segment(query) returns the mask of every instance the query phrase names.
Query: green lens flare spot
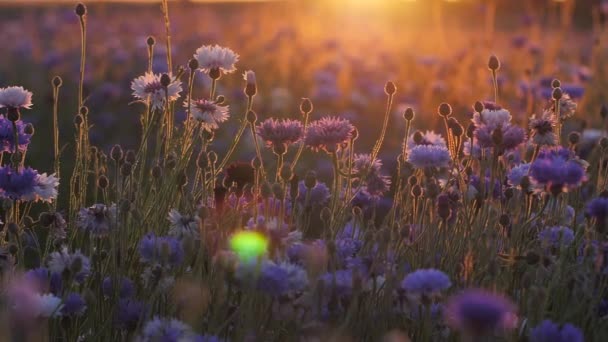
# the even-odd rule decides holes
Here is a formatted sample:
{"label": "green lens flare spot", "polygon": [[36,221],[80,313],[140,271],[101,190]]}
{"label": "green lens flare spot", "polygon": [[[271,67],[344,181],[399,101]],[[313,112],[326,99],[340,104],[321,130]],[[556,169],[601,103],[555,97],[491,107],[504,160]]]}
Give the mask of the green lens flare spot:
{"label": "green lens flare spot", "polygon": [[256,258],[266,253],[268,246],[268,242],[265,236],[257,232],[249,231],[242,231],[234,234],[230,239],[230,246],[233,252],[237,254],[241,260],[248,260]]}

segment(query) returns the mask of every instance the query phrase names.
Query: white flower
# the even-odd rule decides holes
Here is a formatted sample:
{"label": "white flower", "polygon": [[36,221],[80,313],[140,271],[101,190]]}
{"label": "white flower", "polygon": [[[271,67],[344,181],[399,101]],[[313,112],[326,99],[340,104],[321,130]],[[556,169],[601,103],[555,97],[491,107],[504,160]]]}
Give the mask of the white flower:
{"label": "white flower", "polygon": [[177,210],[173,209],[169,213],[168,218],[171,224],[169,232],[169,235],[173,236],[180,239],[185,237],[192,238],[198,238],[199,233],[199,229],[200,219],[198,216],[184,215],[180,214]]}
{"label": "white flower", "polygon": [[32,104],[31,100],[32,96],[32,92],[28,91],[22,87],[12,86],[13,87],[0,88],[0,108],[24,108],[28,109],[31,108]]}
{"label": "white flower", "polygon": [[[208,131],[211,131],[219,128],[219,123],[226,121],[229,117],[229,106],[222,106],[208,100],[202,99],[200,100],[192,101],[190,105],[190,111],[193,118],[201,122],[203,128]],[[187,104],[185,104],[186,108]]]}
{"label": "white flower", "polygon": [[485,109],[480,113],[474,113],[473,121],[476,126],[480,126],[484,124],[493,127],[497,127],[500,125],[505,125],[511,122],[512,117],[509,111],[505,109],[489,110],[491,109]]}
{"label": "white flower", "polygon": [[199,68],[204,72],[208,72],[214,69],[218,69],[226,74],[234,72],[236,69],[235,64],[239,59],[239,55],[228,48],[224,48],[217,45],[214,46],[206,45],[197,49],[193,57],[199,62]]}
{"label": "white flower", "polygon": [[244,80],[246,81],[247,85],[256,85],[256,76],[254,71],[248,70],[249,71],[245,71],[245,72],[243,75]]}
{"label": "white flower", "polygon": [[57,317],[61,315],[60,311],[62,306],[62,299],[52,294],[45,294],[43,295],[38,295],[38,316],[47,318],[50,317]]}
{"label": "white flower", "polygon": [[152,108],[161,110],[164,109],[166,98],[171,102],[177,100],[181,91],[182,91],[181,82],[171,76],[172,81],[167,88],[168,97],[165,93],[164,88],[161,84],[161,75],[147,72],[147,73],[133,80],[131,87],[133,91],[133,96],[142,101],[150,100],[150,104]]}
{"label": "white flower", "polygon": [[58,193],[59,180],[54,174],[50,175],[44,174],[39,174],[36,180],[36,185],[34,185],[34,192],[36,200],[41,200],[45,202],[50,202],[57,197]]}
{"label": "white flower", "polygon": [[57,273],[61,274],[64,270],[69,269],[72,261],[70,253],[68,251],[67,247],[64,246],[60,251],[57,251],[50,254],[50,258],[48,263],[48,267],[51,273]]}

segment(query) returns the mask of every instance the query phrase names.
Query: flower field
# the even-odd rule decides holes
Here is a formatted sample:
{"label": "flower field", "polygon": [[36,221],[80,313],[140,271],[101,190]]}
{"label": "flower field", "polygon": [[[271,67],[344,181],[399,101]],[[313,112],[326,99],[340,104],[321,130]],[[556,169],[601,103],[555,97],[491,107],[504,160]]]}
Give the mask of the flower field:
{"label": "flower field", "polygon": [[509,4],[504,1],[449,3],[438,1],[370,6],[344,0],[250,4],[194,4],[161,0],[148,5],[84,4],[2,8],[0,15],[0,291],[0,341],[392,341],[491,341],[568,342],[608,340],[608,168],[607,27],[608,3],[568,0]]}

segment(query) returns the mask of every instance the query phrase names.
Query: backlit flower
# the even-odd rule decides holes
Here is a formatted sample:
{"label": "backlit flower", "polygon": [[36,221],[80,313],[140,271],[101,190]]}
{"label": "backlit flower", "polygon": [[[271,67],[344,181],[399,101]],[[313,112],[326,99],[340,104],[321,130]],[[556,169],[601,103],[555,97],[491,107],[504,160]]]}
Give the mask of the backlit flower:
{"label": "backlit flower", "polygon": [[171,82],[168,86],[165,93],[165,89],[161,83],[161,75],[148,72],[143,75],[134,79],[131,84],[131,88],[133,91],[133,96],[142,101],[149,101],[153,109],[162,110],[164,109],[167,98],[171,102],[177,100],[181,91],[182,91],[181,82],[176,79],[172,78]]}
{"label": "backlit flower", "polygon": [[232,51],[231,49],[222,47],[218,45],[212,46],[208,44],[197,49],[193,57],[198,61],[199,67],[202,71],[207,73],[214,69],[216,69],[227,74],[236,71],[235,63],[239,60],[239,55]]}
{"label": "backlit flower", "polygon": [[[204,99],[190,101],[190,108],[191,116],[200,122],[203,128],[208,131],[212,131],[219,128],[219,124],[225,122],[229,117],[229,106],[221,106],[215,102]],[[188,107],[188,103],[184,103],[184,107]]]}

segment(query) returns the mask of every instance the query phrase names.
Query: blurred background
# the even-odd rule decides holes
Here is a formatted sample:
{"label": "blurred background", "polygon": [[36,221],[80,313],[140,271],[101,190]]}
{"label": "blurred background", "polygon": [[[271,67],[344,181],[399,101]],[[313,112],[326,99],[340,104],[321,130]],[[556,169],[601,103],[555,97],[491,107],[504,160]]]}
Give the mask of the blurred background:
{"label": "blurred background", "polygon": [[[240,54],[239,73],[221,78],[219,93],[225,95],[231,110],[231,121],[218,132],[215,147],[221,151],[234,133],[245,108],[241,72],[250,69],[257,73],[259,92],[253,106],[261,120],[270,117],[297,117],[300,98],[310,97],[315,105],[314,118],[335,114],[351,119],[362,132],[357,144],[362,152],[371,146],[379,133],[386,97],[383,90],[386,80],[394,81],[398,88],[388,140],[381,155],[390,167],[402,140],[404,123],[401,114],[409,105],[417,112],[413,128],[443,130],[435,112],[439,102],[450,102],[459,119],[467,121],[474,101],[493,99],[492,81],[487,66],[488,57],[495,53],[503,62],[498,77],[500,101],[524,125],[531,114],[541,112],[550,97],[550,80],[560,78],[565,89],[579,104],[579,115],[570,125],[580,130],[601,124],[599,109],[606,100],[603,90],[608,79],[603,63],[606,59],[605,17],[608,12],[608,4],[598,0],[530,1],[491,0],[483,1],[401,0],[186,1],[174,0],[169,5],[174,66],[185,65],[196,49],[205,44],[221,44]],[[50,136],[52,79],[56,74],[64,79],[59,105],[62,122],[61,140],[67,144],[73,140],[72,119],[77,110],[76,98],[80,50],[80,30],[73,1],[0,0],[0,41],[3,51],[0,55],[0,86],[21,85],[34,92],[34,108],[23,115],[24,120],[34,122],[38,130],[29,150],[37,157],[32,164],[41,168],[51,163],[51,145],[45,142]],[[93,124],[91,141],[106,151],[118,141],[126,147],[135,147],[139,137],[139,114],[143,107],[132,103],[130,82],[147,69],[147,36],[155,36],[154,72],[167,72],[164,21],[159,1],[115,1],[85,1],[88,7],[87,26],[86,104]],[[209,79],[198,73],[193,97],[201,97],[208,93]],[[325,160],[314,160],[307,167],[330,171]],[[237,158],[248,160],[253,153],[244,145]],[[184,120],[184,111],[180,110],[177,120]]]}

